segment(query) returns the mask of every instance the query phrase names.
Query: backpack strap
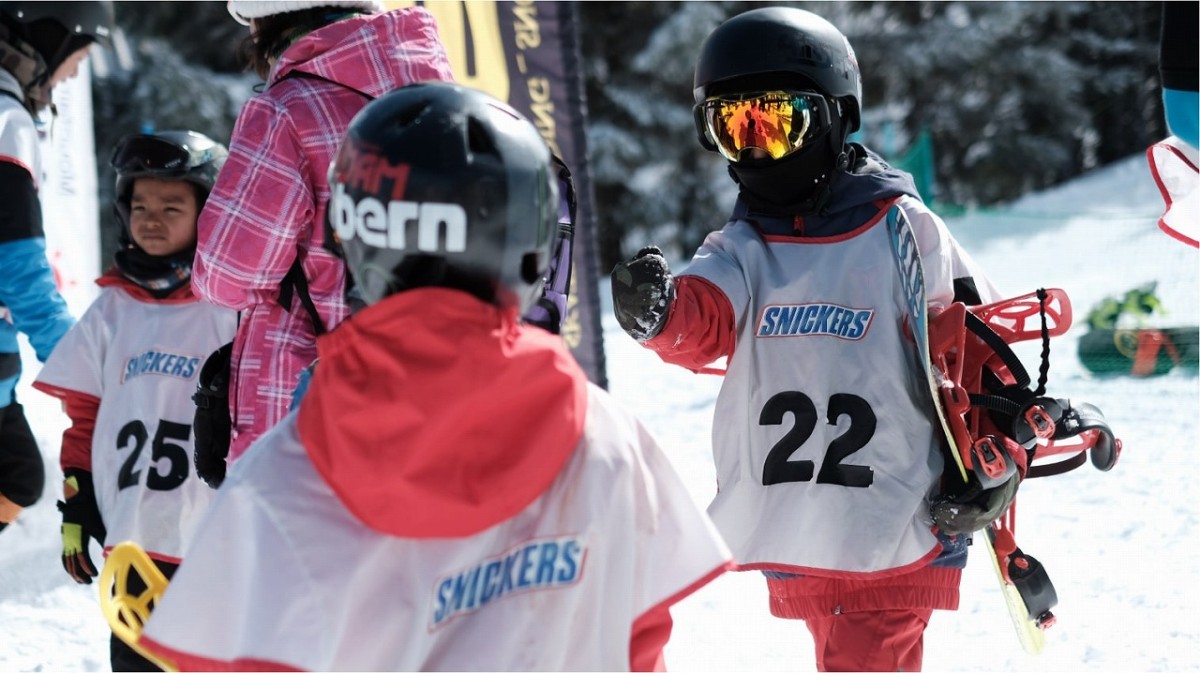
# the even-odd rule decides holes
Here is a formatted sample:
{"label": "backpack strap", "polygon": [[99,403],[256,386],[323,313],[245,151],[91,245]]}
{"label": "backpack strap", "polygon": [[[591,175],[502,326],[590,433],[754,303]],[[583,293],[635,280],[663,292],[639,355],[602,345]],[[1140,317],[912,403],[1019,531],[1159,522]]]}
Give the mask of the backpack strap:
{"label": "backpack strap", "polygon": [[[281,282],[279,297],[279,303],[286,310],[290,312],[294,293],[306,310],[313,324],[315,333],[318,337],[326,332],[326,327],[317,310],[309,292],[309,286],[298,256],[293,262],[287,273]],[[369,101],[375,98],[370,95],[334,80],[311,73],[293,70],[275,83],[290,78],[320,80],[354,92],[361,95]]]}
{"label": "backpack strap", "polygon": [[560,186],[560,196],[557,233],[541,297],[522,317],[528,323],[536,325],[554,334],[561,334],[562,323],[566,316],[570,293],[576,213],[576,197],[570,171],[558,156],[551,154]]}
{"label": "backpack strap", "polygon": [[319,337],[326,332],[326,327],[317,310],[309,292],[308,283],[298,256],[293,262],[287,273],[281,282],[279,297],[279,303],[286,310],[290,312],[293,298],[293,294],[298,298],[308,314],[312,322],[315,334]]}

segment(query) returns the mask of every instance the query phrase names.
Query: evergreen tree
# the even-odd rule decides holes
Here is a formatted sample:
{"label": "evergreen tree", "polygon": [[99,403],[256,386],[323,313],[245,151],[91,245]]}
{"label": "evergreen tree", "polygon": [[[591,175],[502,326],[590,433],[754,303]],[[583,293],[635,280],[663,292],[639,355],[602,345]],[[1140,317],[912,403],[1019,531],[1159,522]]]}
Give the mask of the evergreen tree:
{"label": "evergreen tree", "polygon": [[[864,143],[894,161],[925,131],[933,139],[939,204],[986,205],[1001,203],[1138,152],[1165,135],[1157,70],[1159,2],[940,2],[770,3],[723,0],[716,2],[580,2],[582,49],[589,109],[588,137],[602,270],[649,242],[665,245],[672,256],[689,255],[707,232],[724,224],[736,191],[720,155],[702,150],[696,140],[692,114],[693,69],[702,41],[720,22],[748,8],[785,3],[814,11],[837,25],[854,45],[864,77]],[[248,32],[228,16],[225,2],[117,2],[116,21],[134,43],[134,72],[95,81],[97,145],[103,191],[112,189],[107,157],[115,140],[148,122],[160,129],[189,127],[225,141],[237,112],[257,78],[242,72],[235,53]],[[109,193],[102,191],[106,225]]]}
{"label": "evergreen tree", "polygon": [[598,242],[601,268],[608,268],[644,243],[654,242],[667,247],[668,254],[678,256],[690,252],[709,230],[723,223],[723,207],[714,196],[714,186],[725,180],[723,162],[698,147],[692,120],[693,67],[698,49],[705,36],[741,3],[582,3],[583,47],[589,111],[588,141],[590,166],[598,211]]}
{"label": "evergreen tree", "polygon": [[[856,48],[864,74],[865,107],[888,104],[903,111],[902,125],[909,138],[925,127],[933,133],[941,200],[965,205],[998,203],[1057,183],[1093,167],[1138,152],[1163,133],[1156,75],[1157,3],[1065,3],[889,2],[867,3],[847,21],[846,32]],[[867,138],[878,137],[879,129],[867,129]]]}

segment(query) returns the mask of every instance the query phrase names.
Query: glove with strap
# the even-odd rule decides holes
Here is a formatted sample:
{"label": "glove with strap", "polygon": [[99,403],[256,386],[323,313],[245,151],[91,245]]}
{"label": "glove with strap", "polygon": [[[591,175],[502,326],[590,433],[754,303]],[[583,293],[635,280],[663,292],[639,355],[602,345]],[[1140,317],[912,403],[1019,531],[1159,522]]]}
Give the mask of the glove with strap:
{"label": "glove with strap", "polygon": [[933,497],[930,510],[934,522],[941,532],[950,535],[957,535],[981,530],[991,523],[1001,518],[1015,499],[1020,481],[1020,476],[1015,473],[1004,482],[991,488],[984,488],[972,474],[969,483],[963,491],[952,495],[943,494]]}
{"label": "glove with strap", "polygon": [[641,249],[631,260],[618,263],[611,273],[614,313],[622,329],[637,341],[643,343],[660,333],[667,320],[670,308],[675,299],[675,284],[661,249],[651,246]]}
{"label": "glove with strap", "polygon": [[[934,522],[943,533],[954,535],[974,532],[1001,518],[1014,502],[1019,485],[1028,473],[1028,454],[1021,444],[1002,434],[988,434],[976,440],[971,449],[971,468],[966,482],[953,489],[949,489],[931,499],[930,511]],[[943,478],[958,481],[958,474],[953,474]]]}
{"label": "glove with strap", "polygon": [[106,536],[106,529],[97,505],[91,472],[77,468],[68,468],[64,473],[63,489],[65,501],[56,503],[62,515],[62,539],[63,543],[62,562],[64,569],[78,583],[90,585],[98,573],[90,558],[88,547],[90,540],[94,539],[103,546]]}

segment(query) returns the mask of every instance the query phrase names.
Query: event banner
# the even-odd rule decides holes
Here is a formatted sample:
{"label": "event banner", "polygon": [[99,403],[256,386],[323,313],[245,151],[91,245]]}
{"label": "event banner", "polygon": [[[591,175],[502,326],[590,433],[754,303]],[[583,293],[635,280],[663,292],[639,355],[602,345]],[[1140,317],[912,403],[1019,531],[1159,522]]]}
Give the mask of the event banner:
{"label": "event banner", "polygon": [[594,234],[596,223],[587,158],[585,131],[586,113],[575,2],[545,1],[434,0],[429,2],[386,2],[388,9],[420,3],[434,15],[458,83],[489,93],[525,114],[536,126],[552,150],[565,161],[573,175],[578,202],[569,303],[562,334],[571,351],[593,382],[605,388],[607,384],[599,306],[597,261]]}
{"label": "event banner", "polygon": [[54,270],[57,284],[73,315],[80,317],[99,293],[94,281],[100,274],[100,247],[90,71],[86,64],[80,67],[78,76],[56,85],[52,95],[58,115],[51,115],[49,110],[42,111],[39,129],[43,177],[39,180],[39,199],[42,206],[47,255]]}

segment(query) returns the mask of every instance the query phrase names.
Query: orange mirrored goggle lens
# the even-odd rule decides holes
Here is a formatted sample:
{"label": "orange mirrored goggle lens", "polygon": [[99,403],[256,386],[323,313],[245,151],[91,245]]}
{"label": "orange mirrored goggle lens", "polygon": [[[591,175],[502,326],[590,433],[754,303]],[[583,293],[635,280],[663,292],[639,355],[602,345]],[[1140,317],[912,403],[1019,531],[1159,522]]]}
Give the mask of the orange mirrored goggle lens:
{"label": "orange mirrored goggle lens", "polygon": [[731,161],[739,161],[748,157],[744,152],[755,148],[763,151],[773,159],[780,159],[806,146],[819,137],[829,128],[829,113],[824,97],[815,93],[780,91],[770,91],[736,96],[713,97],[703,102],[703,113],[707,129],[721,154]]}

